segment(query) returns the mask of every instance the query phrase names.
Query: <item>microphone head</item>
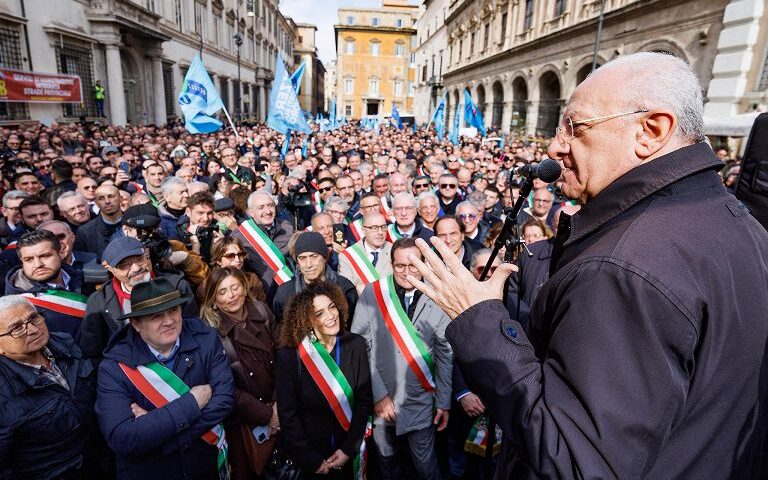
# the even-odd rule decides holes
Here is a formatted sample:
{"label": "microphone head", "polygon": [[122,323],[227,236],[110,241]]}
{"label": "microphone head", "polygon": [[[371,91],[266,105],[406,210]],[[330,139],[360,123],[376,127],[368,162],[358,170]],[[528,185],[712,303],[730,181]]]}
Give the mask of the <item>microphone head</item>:
{"label": "microphone head", "polygon": [[562,169],[560,165],[557,161],[547,158],[539,163],[537,167],[537,177],[541,180],[547,183],[552,183],[559,179],[562,173]]}

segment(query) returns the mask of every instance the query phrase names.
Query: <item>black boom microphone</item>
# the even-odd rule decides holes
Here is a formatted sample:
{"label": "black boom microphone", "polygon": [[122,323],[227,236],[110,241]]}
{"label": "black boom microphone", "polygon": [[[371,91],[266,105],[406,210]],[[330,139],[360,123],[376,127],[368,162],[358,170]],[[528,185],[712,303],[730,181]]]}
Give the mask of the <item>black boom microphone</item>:
{"label": "black boom microphone", "polygon": [[557,161],[547,158],[537,164],[528,164],[514,169],[514,173],[529,179],[538,178],[547,183],[555,182],[561,176],[561,168]]}

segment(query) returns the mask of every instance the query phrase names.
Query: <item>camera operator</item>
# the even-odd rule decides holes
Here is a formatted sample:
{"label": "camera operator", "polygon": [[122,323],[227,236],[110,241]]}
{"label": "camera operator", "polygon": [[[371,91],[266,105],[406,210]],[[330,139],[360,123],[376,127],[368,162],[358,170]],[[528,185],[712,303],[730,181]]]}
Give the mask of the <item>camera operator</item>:
{"label": "camera operator", "polygon": [[187,249],[203,257],[207,264],[210,260],[210,253],[213,242],[223,237],[218,224],[214,219],[214,198],[209,192],[198,192],[189,198],[185,216],[181,218],[177,227],[179,237]]}
{"label": "camera operator", "polygon": [[[84,355],[100,359],[110,337],[127,322],[118,318],[131,312],[131,293],[136,284],[160,277],[165,278],[183,295],[192,295],[192,290],[181,274],[154,270],[149,247],[134,237],[122,237],[111,241],[102,254],[102,264],[112,276],[112,280],[90,296],[87,303],[86,312],[80,328],[80,345]],[[198,316],[198,307],[193,300],[182,306],[182,314],[184,318]],[[151,216],[134,217],[135,223],[141,223],[142,218],[150,223],[158,219]]]}
{"label": "camera operator", "polygon": [[277,216],[279,220],[284,220],[290,222],[296,230],[302,230],[311,224],[311,218],[314,213],[311,202],[311,195],[309,183],[302,180],[299,176],[304,177],[304,172],[302,168],[297,168],[292,171],[290,175],[284,178],[280,191],[277,198]]}

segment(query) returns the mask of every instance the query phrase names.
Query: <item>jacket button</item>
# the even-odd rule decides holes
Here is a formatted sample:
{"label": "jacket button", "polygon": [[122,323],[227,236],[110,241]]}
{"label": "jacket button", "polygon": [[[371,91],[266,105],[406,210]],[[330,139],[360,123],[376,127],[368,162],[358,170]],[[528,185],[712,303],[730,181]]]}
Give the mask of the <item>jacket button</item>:
{"label": "jacket button", "polygon": [[506,328],[506,332],[509,336],[513,338],[517,338],[518,334],[517,330],[514,327],[510,326]]}

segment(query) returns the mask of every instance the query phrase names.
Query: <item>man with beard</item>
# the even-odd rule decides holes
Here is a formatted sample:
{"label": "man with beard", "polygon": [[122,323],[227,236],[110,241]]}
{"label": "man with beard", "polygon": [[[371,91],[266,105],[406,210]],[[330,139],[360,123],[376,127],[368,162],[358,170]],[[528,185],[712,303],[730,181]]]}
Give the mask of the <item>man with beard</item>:
{"label": "man with beard", "polygon": [[[100,289],[89,297],[81,330],[80,345],[84,355],[92,357],[101,357],[110,337],[127,323],[119,317],[131,313],[131,294],[133,287],[140,283],[156,278],[165,278],[183,295],[192,293],[190,286],[181,274],[173,272],[154,272],[148,251],[138,239],[130,237],[122,237],[111,241],[104,251],[102,265],[114,277]],[[193,299],[182,307],[182,313],[185,318],[197,316],[198,310]]]}
{"label": "man with beard", "polygon": [[86,298],[79,294],[82,282],[82,274],[61,261],[61,244],[56,235],[44,229],[26,233],[19,238],[16,250],[22,265],[10,270],[6,277],[5,295],[23,295],[29,299],[45,317],[49,331],[68,333],[77,339],[85,307]]}

